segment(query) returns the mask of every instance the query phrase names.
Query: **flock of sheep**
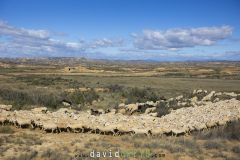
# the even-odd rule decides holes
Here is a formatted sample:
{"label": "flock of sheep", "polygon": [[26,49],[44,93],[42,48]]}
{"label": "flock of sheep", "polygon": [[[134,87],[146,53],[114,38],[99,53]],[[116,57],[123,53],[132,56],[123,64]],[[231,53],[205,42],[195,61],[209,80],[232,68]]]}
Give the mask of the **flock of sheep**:
{"label": "flock of sheep", "polygon": [[[162,101],[128,105],[121,104],[118,109],[113,109],[106,112],[93,110],[88,112],[78,111],[66,108],[62,108],[54,112],[48,111],[46,107],[35,108],[31,110],[27,110],[11,111],[11,106],[4,105],[0,105],[0,123],[3,125],[11,124],[17,126],[15,127],[40,129],[47,132],[56,133],[64,132],[83,133],[91,133],[112,135],[135,134],[158,135],[166,134],[169,135],[179,135],[189,133],[196,130],[202,130],[220,125],[224,125],[230,122],[240,120],[240,102],[237,98],[238,94],[232,93],[208,92],[201,90],[194,90],[192,99],[184,100],[183,96],[179,96],[173,99],[169,99],[164,103],[169,104],[181,105],[192,104],[172,111],[170,113],[160,117],[158,115],[158,107],[161,107]],[[220,100],[217,96],[221,95],[228,95],[228,99]],[[174,100],[177,103],[169,103]],[[196,95],[201,95],[201,99]],[[146,106],[143,111],[142,106]],[[135,113],[141,113],[139,114],[133,114]]]}

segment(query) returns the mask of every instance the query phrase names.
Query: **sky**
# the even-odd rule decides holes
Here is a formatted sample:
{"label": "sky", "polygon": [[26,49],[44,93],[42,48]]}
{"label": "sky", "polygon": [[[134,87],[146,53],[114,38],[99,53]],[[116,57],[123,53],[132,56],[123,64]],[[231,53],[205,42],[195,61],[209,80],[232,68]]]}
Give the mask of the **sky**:
{"label": "sky", "polygon": [[201,60],[229,60],[240,61],[240,0],[125,0],[41,0],[37,1],[33,0],[0,0],[0,57],[84,57],[94,59],[135,60],[176,61]]}

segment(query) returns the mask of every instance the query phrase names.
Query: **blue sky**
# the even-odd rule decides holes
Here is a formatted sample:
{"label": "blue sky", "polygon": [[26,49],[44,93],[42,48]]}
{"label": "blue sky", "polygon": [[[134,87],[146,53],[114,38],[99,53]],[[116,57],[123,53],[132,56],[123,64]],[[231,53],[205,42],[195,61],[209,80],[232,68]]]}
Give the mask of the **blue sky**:
{"label": "blue sky", "polygon": [[71,56],[78,57],[133,60],[131,59],[147,59],[165,61],[200,60],[240,60],[240,1],[236,0],[133,0],[53,0],[49,1],[45,0],[38,1],[30,0],[0,0],[0,57],[41,57],[62,56],[67,57]]}

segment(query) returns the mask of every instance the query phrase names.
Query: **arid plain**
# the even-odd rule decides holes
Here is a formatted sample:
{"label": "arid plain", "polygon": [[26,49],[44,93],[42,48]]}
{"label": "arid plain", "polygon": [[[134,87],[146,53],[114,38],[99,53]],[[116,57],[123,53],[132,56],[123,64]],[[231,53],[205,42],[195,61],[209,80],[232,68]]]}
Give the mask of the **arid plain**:
{"label": "arid plain", "polygon": [[[14,159],[18,160],[31,159],[78,159],[92,159],[83,155],[88,155],[92,152],[120,153],[120,159],[230,159],[234,160],[240,158],[240,125],[239,121],[240,79],[240,62],[165,62],[143,61],[121,61],[89,60],[82,58],[45,58],[40,59],[0,59],[0,103],[2,108],[0,108],[2,126],[0,128],[0,159]],[[50,130],[42,124],[41,116],[37,126],[36,119],[29,119],[31,125],[25,124],[21,125],[19,115],[30,115],[36,116],[42,114],[59,120],[57,113],[76,120],[83,127],[73,129],[67,125],[62,128],[57,125],[55,129]],[[106,124],[116,122],[120,127],[107,130]],[[159,119],[159,127],[171,118],[171,120],[165,128],[156,132]],[[181,127],[172,121],[191,121],[191,125],[186,123]],[[200,126],[201,117],[210,117],[205,119],[204,125]],[[84,116],[88,117],[82,125],[80,119]],[[147,125],[142,128],[134,128],[135,125]],[[187,117],[194,114],[196,119]],[[132,128],[123,127],[132,124]],[[149,128],[145,133],[144,128]],[[178,128],[173,130],[174,125]],[[149,119],[155,122],[148,122]],[[6,114],[6,119],[2,119]],[[109,157],[105,159],[114,159]],[[102,120],[104,123],[101,127]]]}

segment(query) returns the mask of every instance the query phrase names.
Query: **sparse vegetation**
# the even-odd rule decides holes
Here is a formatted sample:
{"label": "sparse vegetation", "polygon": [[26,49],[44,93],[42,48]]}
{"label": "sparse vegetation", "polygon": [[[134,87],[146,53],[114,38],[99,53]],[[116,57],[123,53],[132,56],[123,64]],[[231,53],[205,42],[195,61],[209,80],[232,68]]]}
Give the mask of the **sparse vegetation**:
{"label": "sparse vegetation", "polygon": [[45,77],[41,76],[27,76],[23,77],[18,77],[15,79],[26,83],[29,85],[47,86],[51,85],[55,85],[57,83],[61,82],[65,82],[66,80],[60,77],[47,77],[43,76]]}
{"label": "sparse vegetation", "polygon": [[236,145],[238,146],[234,146],[232,149],[233,152],[239,155],[240,155],[240,145]]}
{"label": "sparse vegetation", "polygon": [[36,135],[28,134],[21,134],[17,136],[13,135],[6,137],[5,137],[4,141],[10,143],[22,145],[25,144],[28,146],[35,145],[40,145],[42,144],[42,140],[38,137],[34,136]]}
{"label": "sparse vegetation", "polygon": [[[46,60],[35,60],[27,59],[23,61],[7,59],[1,61],[10,65],[9,68],[0,67],[0,102],[3,104],[13,104],[13,109],[29,109],[33,106],[45,106],[49,109],[57,109],[63,107],[62,100],[70,101],[73,109],[85,109],[85,106],[108,109],[118,105],[120,103],[131,103],[153,101],[171,97],[188,94],[186,97],[191,97],[190,91],[199,88],[224,92],[226,91],[240,93],[239,84],[239,70],[240,66],[239,62],[216,62],[172,63],[110,62],[96,62],[79,59],[53,59]],[[148,136],[143,135],[137,136],[131,136],[127,135],[114,137],[101,135],[64,133],[58,134],[42,134],[42,132],[37,130],[28,130],[25,135],[23,130],[17,131],[8,126],[0,126],[0,159],[7,159],[5,156],[12,152],[12,159],[20,160],[29,159],[71,159],[76,153],[84,153],[89,154],[91,148],[101,151],[108,149],[115,150],[120,149],[122,152],[132,150],[140,153],[147,150],[153,153],[163,153],[171,158],[179,159],[184,158],[209,159],[213,158],[232,159],[238,159],[240,151],[239,147],[240,133],[239,122],[233,122],[225,126],[213,128],[199,132],[195,132],[186,137]],[[168,114],[171,109],[177,109],[176,106],[177,101],[173,100],[168,103],[160,103],[158,107],[160,116]],[[67,74],[62,70],[71,64],[73,66],[79,66],[91,72],[87,72],[75,70]],[[214,98],[218,98],[221,100],[228,99],[230,96],[223,95]],[[91,90],[82,92],[77,90],[80,88],[92,88]],[[105,88],[109,90],[103,92],[93,90],[97,88]],[[202,93],[197,96],[200,101],[206,94]],[[77,91],[71,92],[67,92],[68,89],[74,89]],[[89,137],[94,137],[90,142]],[[18,65],[24,65],[19,68]],[[58,73],[57,77],[54,73]],[[239,101],[239,94],[237,98]],[[44,148],[46,145],[48,149]]]}
{"label": "sparse vegetation", "polygon": [[44,106],[48,107],[52,109],[56,109],[60,107],[62,107],[62,102],[63,100],[67,100],[71,102],[76,105],[79,104],[85,105],[86,104],[91,104],[93,100],[97,100],[100,96],[93,90],[91,90],[86,92],[82,92],[78,91],[71,93],[62,91],[58,92],[57,90],[53,90],[49,91],[48,89],[42,89],[30,88],[20,89],[9,87],[3,87],[1,88],[0,89],[0,97],[3,101],[4,100],[13,105],[15,109],[26,109],[31,108],[32,105],[43,106]]}
{"label": "sparse vegetation", "polygon": [[218,149],[218,150],[224,147],[222,144],[216,141],[207,141],[204,143],[204,147],[207,149]]}
{"label": "sparse vegetation", "polygon": [[121,92],[123,90],[123,86],[121,86],[117,84],[113,85],[108,85],[107,88],[112,92]]}
{"label": "sparse vegetation", "polygon": [[50,160],[69,160],[71,159],[71,155],[70,157],[65,151],[64,153],[57,150],[50,149],[46,149],[41,155],[42,158]]}
{"label": "sparse vegetation", "polygon": [[170,113],[170,108],[169,108],[164,104],[166,103],[159,103],[156,108],[157,108],[157,112],[159,117],[166,115]]}
{"label": "sparse vegetation", "polygon": [[15,133],[14,132],[14,130],[9,126],[0,126],[0,133],[9,134]]}
{"label": "sparse vegetation", "polygon": [[240,141],[240,122],[238,121],[234,121],[236,122],[232,122],[225,126],[221,126],[219,127],[213,128],[210,130],[206,130],[199,132],[194,133],[198,138],[205,139],[221,139],[236,140]]}
{"label": "sparse vegetation", "polygon": [[64,92],[62,96],[63,97],[74,104],[81,104],[83,105],[88,104],[92,104],[93,101],[98,99],[99,97],[99,96],[92,88],[92,90],[84,92],[78,91],[76,91],[72,93],[68,93]]}
{"label": "sparse vegetation", "polygon": [[21,156],[16,157],[12,157],[7,160],[31,160],[35,159],[36,155],[37,157],[38,152],[34,151],[29,152],[31,153],[24,153],[19,155]]}
{"label": "sparse vegetation", "polygon": [[160,97],[150,88],[141,89],[136,87],[134,88],[132,88],[124,91],[122,95],[123,97],[127,98],[127,103],[146,102],[147,101],[155,101],[159,100]]}
{"label": "sparse vegetation", "polygon": [[57,107],[61,102],[61,98],[58,93],[54,92],[50,92],[46,90],[38,89],[19,89],[8,87],[4,87],[0,88],[0,96],[3,100],[7,101],[12,104],[15,108],[16,109],[24,109],[22,108],[28,106],[33,105],[41,105],[56,109]]}

